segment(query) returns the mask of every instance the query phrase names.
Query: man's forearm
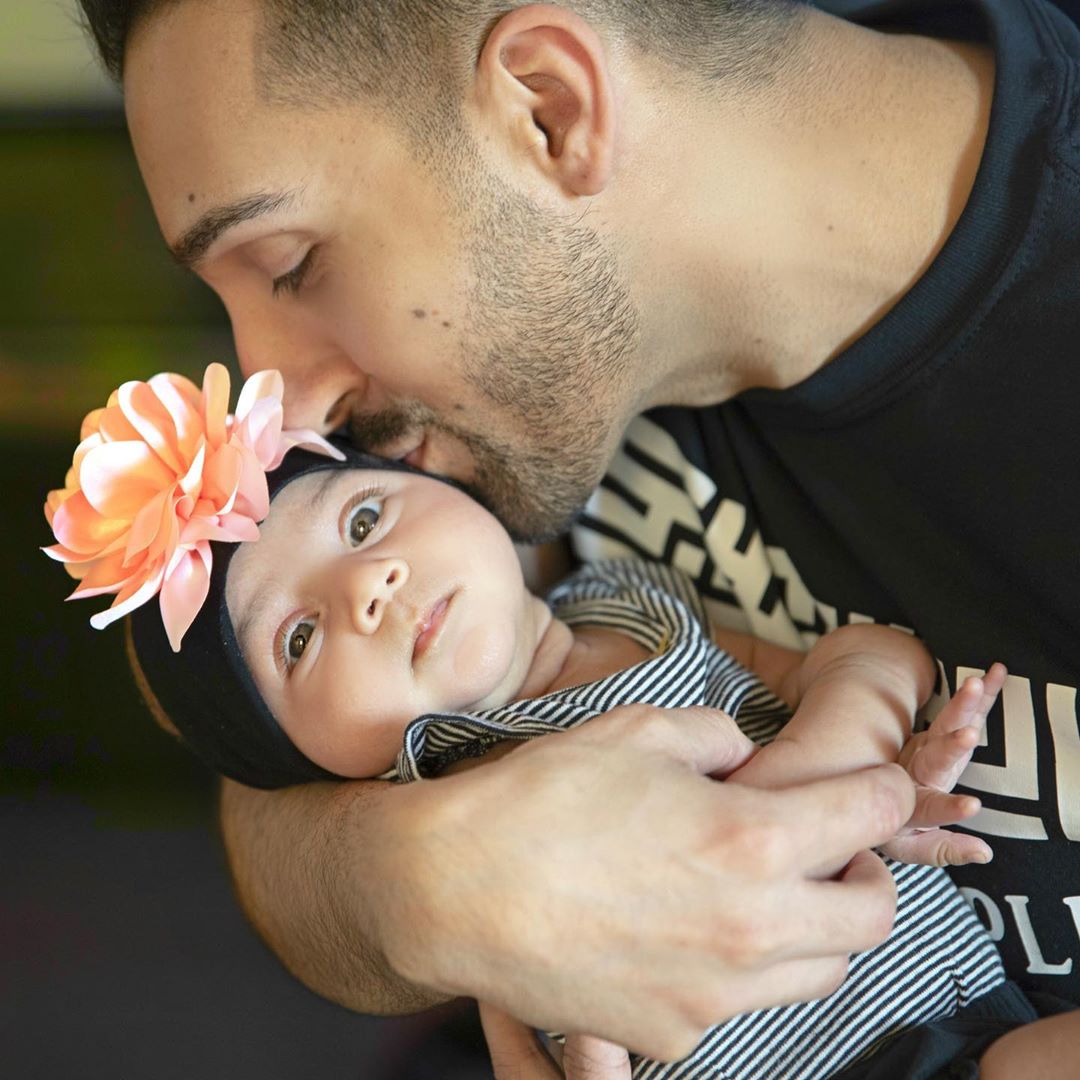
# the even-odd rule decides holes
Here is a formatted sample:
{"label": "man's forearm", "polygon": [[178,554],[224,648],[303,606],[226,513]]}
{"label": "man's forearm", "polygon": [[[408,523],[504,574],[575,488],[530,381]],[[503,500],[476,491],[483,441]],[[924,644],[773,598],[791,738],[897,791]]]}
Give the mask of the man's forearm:
{"label": "man's forearm", "polygon": [[373,781],[338,784],[312,784],[276,792],[257,791],[226,780],[221,791],[221,821],[227,854],[240,903],[256,929],[292,973],[314,991],[356,1011],[384,1014],[413,1012],[446,1000],[446,996],[414,985],[397,975],[387,960],[379,932],[379,904],[394,903],[375,858],[379,845],[394,842],[378,831],[401,788]]}

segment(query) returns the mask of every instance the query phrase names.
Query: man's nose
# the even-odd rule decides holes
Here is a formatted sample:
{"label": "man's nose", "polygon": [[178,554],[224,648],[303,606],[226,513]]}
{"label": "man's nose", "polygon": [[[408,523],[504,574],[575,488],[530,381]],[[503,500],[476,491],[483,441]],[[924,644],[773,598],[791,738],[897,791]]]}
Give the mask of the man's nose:
{"label": "man's nose", "polygon": [[350,563],[348,579],[345,585],[347,608],[354,630],[359,633],[368,635],[376,633],[380,628],[387,609],[396,594],[406,583],[409,577],[409,566],[401,558],[369,559],[364,557],[362,553],[355,553],[345,557]]}
{"label": "man's nose", "polygon": [[285,388],[284,404],[285,426],[292,428],[308,428],[326,434],[341,426],[347,419],[356,400],[363,396],[366,380],[364,373],[331,341],[320,335],[317,328],[302,317],[289,317],[270,308],[238,305],[230,310],[239,364],[245,377],[262,370],[277,369],[283,376]]}

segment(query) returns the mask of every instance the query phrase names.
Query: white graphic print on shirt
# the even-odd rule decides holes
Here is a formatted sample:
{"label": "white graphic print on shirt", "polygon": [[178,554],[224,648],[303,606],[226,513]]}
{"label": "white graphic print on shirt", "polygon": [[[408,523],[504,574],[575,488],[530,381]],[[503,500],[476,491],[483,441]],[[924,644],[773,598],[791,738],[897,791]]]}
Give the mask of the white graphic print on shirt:
{"label": "white graphic print on shirt", "polygon": [[[671,564],[694,578],[716,625],[741,630],[785,647],[807,649],[823,634],[843,623],[876,621],[871,613],[842,612],[811,594],[785,549],[765,542],[738,501],[720,498],[713,480],[687,460],[673,436],[645,416],[633,421],[601,487],[594,495],[574,532],[574,547],[584,560],[638,555]],[[960,784],[989,803],[1007,801],[1009,809],[987,805],[967,825],[985,836],[1032,842],[1047,841],[1052,834],[1080,842],[1080,735],[1076,687],[1034,681],[1011,668],[1000,702],[988,721],[986,734]],[[1010,881],[1003,865],[979,869],[1005,886],[991,892],[966,884],[962,889],[997,942],[1013,936],[1027,962],[1023,971],[1010,970],[1011,975],[1067,976],[1080,969],[1080,862],[1072,895],[1057,895],[1061,914],[1054,951],[1045,945],[1055,934],[1041,931],[1023,876]],[[955,664],[951,671],[938,659],[939,689],[925,710],[924,723],[934,717],[957,686],[983,668]],[[1052,762],[1053,791],[1040,791],[1040,768]],[[1059,929],[1068,918],[1076,938],[1063,939]],[[1009,664],[1008,657],[968,657],[969,664],[1000,659]],[[1049,721],[1039,728],[1036,708]]]}

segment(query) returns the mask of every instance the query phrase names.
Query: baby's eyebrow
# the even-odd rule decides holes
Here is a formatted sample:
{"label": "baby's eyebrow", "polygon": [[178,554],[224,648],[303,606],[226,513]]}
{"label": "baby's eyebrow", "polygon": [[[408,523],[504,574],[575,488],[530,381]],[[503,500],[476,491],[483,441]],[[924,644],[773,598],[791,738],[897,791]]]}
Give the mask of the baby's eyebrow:
{"label": "baby's eyebrow", "polygon": [[249,606],[242,619],[234,624],[234,630],[235,636],[243,653],[243,648],[252,627],[260,624],[265,612],[270,606],[270,594],[264,586],[257,591],[252,602]]}
{"label": "baby's eyebrow", "polygon": [[[275,579],[274,574],[263,578],[242,618],[234,622],[235,635],[242,648],[252,628],[260,625],[268,609],[272,606],[274,594],[271,587]],[[306,494],[306,506],[302,510],[310,518],[322,509],[336,482],[340,475],[340,470],[331,468],[322,471]]]}
{"label": "baby's eyebrow", "polygon": [[330,468],[323,471],[317,482],[312,488],[308,495],[308,511],[313,514],[321,509],[341,474],[341,470]]}

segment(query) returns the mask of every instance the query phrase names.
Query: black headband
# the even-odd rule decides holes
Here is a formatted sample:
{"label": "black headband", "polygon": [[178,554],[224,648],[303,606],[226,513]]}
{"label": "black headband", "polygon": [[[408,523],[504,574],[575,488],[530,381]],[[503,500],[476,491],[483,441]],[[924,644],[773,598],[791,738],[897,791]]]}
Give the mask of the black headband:
{"label": "black headband", "polygon": [[[215,771],[252,787],[272,789],[310,781],[342,778],[314,763],[297,749],[270,712],[256,686],[241,653],[226,604],[225,589],[228,566],[239,544],[214,542],[211,579],[207,599],[185,635],[180,655],[173,652],[166,636],[158,604],[151,602],[135,610],[130,617],[131,640],[137,664],[158,703],[187,745]],[[418,471],[398,461],[380,459],[361,452],[337,438],[333,444],[346,455],[343,461],[300,449],[290,451],[279,468],[267,476],[271,500],[293,480],[313,472],[350,469]]]}

